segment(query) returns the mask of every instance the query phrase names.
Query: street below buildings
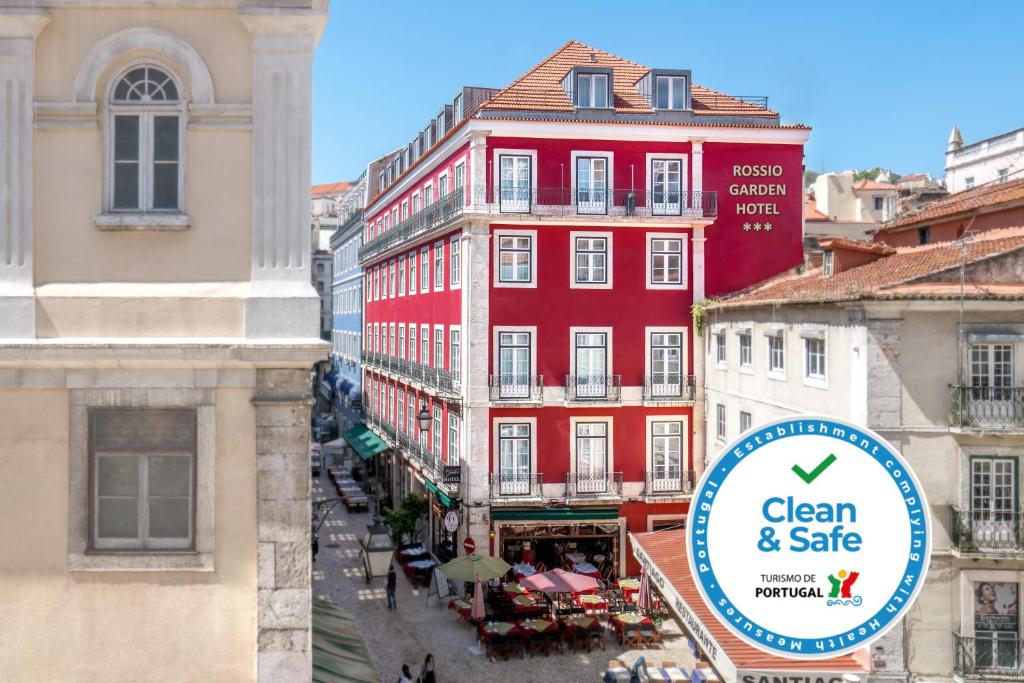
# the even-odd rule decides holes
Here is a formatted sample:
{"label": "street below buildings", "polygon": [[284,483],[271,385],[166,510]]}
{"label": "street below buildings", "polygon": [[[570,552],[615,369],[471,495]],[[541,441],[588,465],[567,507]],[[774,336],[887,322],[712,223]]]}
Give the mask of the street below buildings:
{"label": "street below buildings", "polygon": [[[415,677],[427,653],[434,654],[438,681],[487,681],[491,683],[528,681],[588,682],[600,681],[610,659],[618,658],[630,666],[642,655],[648,664],[660,665],[663,660],[677,661],[683,669],[692,670],[694,662],[678,624],[669,618],[663,623],[663,646],[653,650],[623,649],[609,631],[605,638],[606,650],[557,654],[505,661],[489,661],[478,646],[474,629],[459,619],[456,612],[447,608],[447,600],[439,605],[435,595],[428,600],[428,589],[413,586],[403,575],[399,574],[397,594],[398,610],[390,611],[386,607],[385,579],[380,578],[366,584],[359,552],[359,540],[371,519],[368,513],[348,513],[340,504],[329,515],[320,532],[320,551],[313,568],[313,595],[331,601],[348,611],[356,622],[382,681],[398,680],[403,663],[408,663]],[[313,482],[313,500],[334,498],[334,490],[325,472]]]}

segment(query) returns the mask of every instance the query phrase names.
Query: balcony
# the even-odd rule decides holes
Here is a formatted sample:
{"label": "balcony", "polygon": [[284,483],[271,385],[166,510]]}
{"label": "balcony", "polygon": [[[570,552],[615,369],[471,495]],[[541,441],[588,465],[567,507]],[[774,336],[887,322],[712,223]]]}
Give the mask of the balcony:
{"label": "balcony", "polygon": [[521,503],[525,500],[533,499],[537,501],[542,500],[543,475],[538,473],[532,473],[509,471],[498,473],[491,473],[490,478],[490,498],[492,503],[498,503],[503,501]]}
{"label": "balcony", "polygon": [[363,362],[367,367],[389,373],[411,382],[415,382],[443,394],[450,396],[457,396],[460,391],[460,382],[451,372],[383,354],[370,352],[363,352]]}
{"label": "balcony", "polygon": [[1021,666],[1022,641],[1010,638],[998,637],[994,634],[990,637],[966,637],[954,633],[954,674],[960,679],[1012,681],[1024,681],[1024,670]]}
{"label": "balcony", "polygon": [[458,188],[434,203],[413,214],[407,219],[390,228],[362,245],[359,250],[359,261],[366,261],[406,242],[417,238],[445,225],[462,214],[464,207],[464,188]]}
{"label": "balcony", "polygon": [[956,386],[952,389],[951,401],[952,405],[951,423],[952,427],[986,430],[1009,430],[1024,429],[1024,387],[986,387]]}
{"label": "balcony", "polygon": [[717,193],[713,191],[679,191],[649,192],[621,189],[608,190],[577,187],[544,188],[530,187],[493,187],[475,189],[473,196],[474,209],[492,213],[525,214],[541,216],[570,216],[577,215],[623,217],[682,217],[698,219],[717,217]]}
{"label": "balcony", "polygon": [[489,375],[489,382],[490,400],[497,402],[541,402],[543,395],[543,375],[536,376],[508,374],[506,375]]}
{"label": "balcony", "polygon": [[686,375],[669,373],[657,375],[644,375],[643,398],[644,402],[694,402],[696,385],[694,375]]}
{"label": "balcony", "polygon": [[1024,535],[1021,528],[1021,513],[1008,511],[977,510],[963,509],[950,506],[950,537],[952,548],[962,553],[981,553],[1014,554],[1024,552]]}
{"label": "balcony", "polygon": [[662,496],[682,496],[692,494],[695,481],[695,472],[691,470],[684,470],[679,466],[670,466],[653,470],[646,473],[645,495],[649,497]]}
{"label": "balcony", "polygon": [[576,402],[619,402],[621,398],[621,375],[567,375],[565,384],[566,400]]}
{"label": "balcony", "polygon": [[566,498],[621,498],[623,476],[621,472],[610,473],[599,470],[585,472],[570,472],[566,474]]}

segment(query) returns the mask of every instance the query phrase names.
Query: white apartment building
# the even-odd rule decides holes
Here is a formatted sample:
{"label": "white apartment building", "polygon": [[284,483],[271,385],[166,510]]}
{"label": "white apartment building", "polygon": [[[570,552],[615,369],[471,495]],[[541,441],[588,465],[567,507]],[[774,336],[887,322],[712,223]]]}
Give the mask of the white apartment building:
{"label": "white apartment building", "polygon": [[[856,239],[896,215],[898,187],[888,182],[888,177],[882,175],[874,180],[856,180],[853,171],[823,173],[817,177],[809,189],[815,208],[830,221],[832,225],[823,224],[821,228],[831,230],[830,235]],[[810,234],[814,233],[814,226],[807,225]]]}
{"label": "white apartment building", "polygon": [[[822,240],[823,264],[804,273],[781,277],[712,305],[704,312],[708,459],[750,427],[773,418],[804,413],[824,413],[865,425],[892,442],[912,464],[925,489],[933,514],[933,552],[927,581],[915,606],[901,625],[872,646],[870,680],[941,681],[1019,680],[1024,675],[1018,597],[1024,577],[1024,546],[1020,510],[1024,438],[1024,289],[1019,274],[1024,266],[1024,228],[985,232],[963,248],[951,243],[902,248],[851,244],[846,240]],[[966,283],[961,297],[961,263]]]}
{"label": "white apartment building", "polygon": [[951,193],[957,193],[983,184],[1024,177],[1024,127],[965,145],[959,126],[954,126],[947,143],[945,170],[946,176],[945,181],[947,190]]}

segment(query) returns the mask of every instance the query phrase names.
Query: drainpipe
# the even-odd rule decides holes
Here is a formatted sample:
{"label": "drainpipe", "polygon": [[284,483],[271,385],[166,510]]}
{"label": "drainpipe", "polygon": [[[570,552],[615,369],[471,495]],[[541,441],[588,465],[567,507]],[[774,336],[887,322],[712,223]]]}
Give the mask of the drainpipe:
{"label": "drainpipe", "polygon": [[[704,347],[704,336],[698,337],[694,333],[692,341],[693,364],[695,380],[695,398],[692,413],[693,452],[692,457],[696,481],[700,478],[704,470],[706,458],[705,449],[704,371],[705,358]],[[692,238],[693,246],[693,303],[695,304],[705,299],[705,288],[704,247],[706,239],[704,235],[704,226],[694,226]],[[704,326],[706,335],[706,321]]]}

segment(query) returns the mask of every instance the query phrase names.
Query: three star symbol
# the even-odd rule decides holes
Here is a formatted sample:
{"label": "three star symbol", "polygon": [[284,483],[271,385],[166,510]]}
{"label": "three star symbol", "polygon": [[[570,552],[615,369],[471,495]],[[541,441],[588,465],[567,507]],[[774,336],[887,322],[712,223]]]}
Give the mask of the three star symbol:
{"label": "three star symbol", "polygon": [[756,222],[752,224],[748,222],[745,222],[742,227],[743,230],[748,232],[752,230],[759,232],[763,230],[766,231],[771,231],[773,228],[773,224],[769,222],[764,222],[763,224],[760,222]]}

